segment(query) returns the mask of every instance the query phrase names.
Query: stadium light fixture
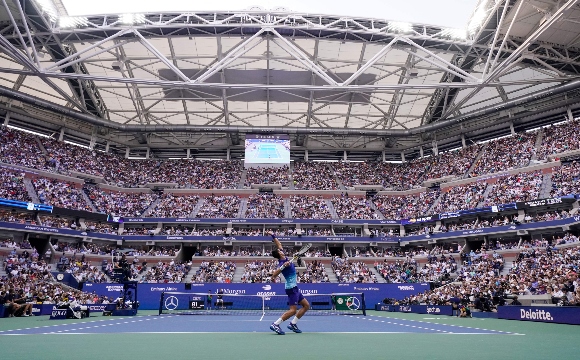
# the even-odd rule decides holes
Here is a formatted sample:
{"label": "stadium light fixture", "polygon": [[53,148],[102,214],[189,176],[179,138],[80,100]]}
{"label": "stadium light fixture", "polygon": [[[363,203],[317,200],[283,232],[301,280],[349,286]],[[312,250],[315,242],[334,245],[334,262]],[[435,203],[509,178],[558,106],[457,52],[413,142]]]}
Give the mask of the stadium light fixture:
{"label": "stadium light fixture", "polygon": [[451,39],[462,40],[466,40],[468,36],[467,31],[466,29],[452,28],[447,28],[442,30],[441,35],[445,37],[447,37]]}
{"label": "stadium light fixture", "polygon": [[88,25],[88,18],[84,17],[61,17],[57,20],[59,21],[59,26],[62,28],[72,28],[83,27]]}
{"label": "stadium light fixture", "polygon": [[122,14],[118,17],[122,24],[132,25],[137,24],[141,24],[145,22],[145,16],[146,15],[142,14],[124,13],[126,14]]}
{"label": "stadium light fixture", "polygon": [[412,32],[413,28],[412,29],[412,24],[407,22],[400,22],[392,21],[388,23],[388,29],[392,31],[403,33],[408,33]]}

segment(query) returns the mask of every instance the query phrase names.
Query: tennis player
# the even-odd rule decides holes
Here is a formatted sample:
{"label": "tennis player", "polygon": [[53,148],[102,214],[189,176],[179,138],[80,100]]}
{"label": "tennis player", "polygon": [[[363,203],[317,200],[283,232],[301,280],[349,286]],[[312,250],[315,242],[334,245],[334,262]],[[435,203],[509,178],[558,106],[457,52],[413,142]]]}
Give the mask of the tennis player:
{"label": "tennis player", "polygon": [[[280,326],[283,322],[293,316],[294,316],[287,328],[296,333],[300,333],[302,332],[296,325],[298,321],[309,309],[310,305],[299,290],[297,286],[297,276],[295,266],[286,256],[283,252],[282,245],[272,232],[269,232],[277,248],[272,251],[272,256],[280,261],[278,267],[272,275],[272,281],[275,282],[275,280],[281,272],[285,279],[285,291],[288,296],[289,310],[284,313],[278,320],[271,324],[270,329],[280,335],[284,335],[285,333]],[[298,303],[302,306],[299,311],[297,309]]]}

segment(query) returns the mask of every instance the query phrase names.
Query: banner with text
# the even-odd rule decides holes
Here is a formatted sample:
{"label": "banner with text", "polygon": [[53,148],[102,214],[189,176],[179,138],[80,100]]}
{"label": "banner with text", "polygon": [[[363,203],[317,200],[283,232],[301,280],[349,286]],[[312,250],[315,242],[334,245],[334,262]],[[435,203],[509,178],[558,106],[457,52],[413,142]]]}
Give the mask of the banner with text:
{"label": "banner with text", "polygon": [[[348,283],[316,284],[305,283],[297,285],[303,294],[359,293],[365,293],[366,308],[373,307],[377,303],[381,303],[384,298],[391,298],[400,299],[429,290],[429,283],[405,284],[368,284]],[[228,284],[223,283],[192,283],[189,292],[207,294],[209,289],[215,295],[219,289],[223,289],[224,294],[257,295],[265,296],[285,294],[284,284],[276,283],[245,284],[237,283]],[[161,292],[186,292],[184,282],[176,284],[139,284],[137,289],[138,299],[141,310],[151,310],[158,309]],[[123,290],[123,284],[85,283],[83,290],[89,292],[114,298],[120,297]]]}
{"label": "banner with text", "polygon": [[554,323],[580,325],[580,308],[576,307],[539,307],[517,306],[500,306],[498,309],[498,318],[503,319]]}

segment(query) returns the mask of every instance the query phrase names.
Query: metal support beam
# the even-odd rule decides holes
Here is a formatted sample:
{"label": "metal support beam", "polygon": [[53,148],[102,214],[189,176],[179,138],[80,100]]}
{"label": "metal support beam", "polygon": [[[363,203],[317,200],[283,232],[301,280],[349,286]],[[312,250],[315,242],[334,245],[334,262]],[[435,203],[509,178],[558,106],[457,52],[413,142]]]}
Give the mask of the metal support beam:
{"label": "metal support beam", "polygon": [[[359,67],[356,72],[352,75],[345,81],[340,85],[348,85],[356,79],[369,68],[377,62],[390,51],[391,47],[399,40],[399,37],[396,37],[386,45],[362,66],[360,64],[362,64],[362,60],[363,59],[359,60]],[[363,49],[361,52],[361,59],[364,55],[364,51],[366,47],[366,43],[363,43]]]}
{"label": "metal support beam", "polygon": [[97,127],[93,127],[93,128],[89,144],[89,149],[92,150],[93,150],[96,144],[97,138]]}
{"label": "metal support beam", "polygon": [[544,79],[526,79],[515,81],[507,81],[494,82],[490,84],[476,83],[456,83],[401,84],[361,85],[350,85],[346,86],[332,85],[297,85],[233,84],[211,83],[201,83],[148,79],[127,78],[73,73],[59,73],[45,72],[37,73],[20,69],[0,68],[0,72],[38,76],[45,78],[79,79],[97,81],[124,83],[163,87],[163,88],[190,89],[215,88],[224,89],[284,90],[291,91],[295,90],[316,91],[337,91],[350,92],[352,91],[364,93],[379,91],[381,92],[401,89],[428,90],[442,88],[469,88],[506,86],[527,85],[534,85],[550,83],[558,84],[575,78],[566,77],[566,78],[557,77]]}
{"label": "metal support beam", "polygon": [[60,132],[58,140],[59,142],[63,142],[64,138],[65,129],[63,126],[60,130]]}
{"label": "metal support beam", "polygon": [[[502,103],[501,106],[494,105],[482,108],[466,114],[444,121],[440,121],[410,129],[401,130],[397,129],[380,130],[364,128],[358,129],[348,128],[350,129],[328,127],[312,128],[304,128],[303,126],[291,127],[227,126],[203,125],[126,125],[71,110],[71,109],[0,85],[0,95],[56,113],[98,126],[106,127],[117,131],[132,132],[213,132],[230,133],[234,132],[245,133],[252,132],[261,133],[277,131],[292,134],[327,134],[331,133],[373,136],[402,137],[432,132],[455,125],[459,125],[463,122],[497,114],[500,110],[506,110],[525,105],[541,100],[546,100],[580,88],[580,79],[565,84],[543,90]],[[575,104],[578,100],[574,98],[561,101],[556,105],[560,107]]]}
{"label": "metal support beam", "polygon": [[570,121],[574,121],[575,120],[572,112],[569,106],[567,109],[568,120]]}
{"label": "metal support beam", "polygon": [[[500,32],[505,16],[509,7],[509,0],[504,0],[505,4],[501,15],[499,20],[497,24],[498,24],[494,37],[491,43],[491,48],[489,52],[488,57],[482,72],[482,79],[484,79],[489,68],[491,64],[491,61]],[[501,51],[501,46],[498,50],[498,55]],[[523,2],[523,0],[520,4],[520,8]]]}
{"label": "metal support beam", "polygon": [[439,68],[444,71],[449,72],[467,81],[478,82],[479,79],[468,73],[463,70],[422,47],[409,40],[403,38],[402,41],[406,42],[411,45],[417,49],[426,53],[431,57],[435,58],[441,62],[441,64],[433,60],[426,56],[421,55],[415,52],[411,52],[410,50],[403,48],[400,49],[411,54]]}
{"label": "metal support beam", "polygon": [[[130,32],[130,29],[124,29],[80,51],[68,56],[43,70],[50,71],[54,69],[61,69],[63,64],[66,64],[69,60],[78,59],[76,62],[80,61],[84,61],[102,53],[110,50],[116,47],[125,44],[123,43],[118,43],[113,47],[98,51],[99,52],[89,54],[89,56],[83,57],[81,55],[96,48],[98,48],[105,43],[113,40],[118,37]],[[69,63],[70,66],[73,63]]]}
{"label": "metal support beam", "polygon": [[308,151],[306,148],[304,155],[304,161],[308,161]]}
{"label": "metal support beam", "polygon": [[464,134],[462,134],[461,137],[462,144],[462,148],[466,149],[465,148],[467,147],[466,142],[466,140]]}
{"label": "metal support beam", "polygon": [[293,44],[275,30],[272,28],[268,30],[275,35],[280,39],[281,43],[278,43],[279,46],[286,51],[297,60],[305,66],[315,73],[328,84],[338,86],[338,83],[333,79],[322,69],[316,64],[310,60],[309,56],[305,54]]}
{"label": "metal support beam", "polygon": [[[12,14],[6,0],[2,0],[6,13],[8,14],[11,21],[14,29],[17,34],[23,49],[26,53],[30,62],[35,62],[37,69],[39,66],[37,57],[33,58],[29,48],[19,28],[17,23]],[[31,42],[30,47],[34,48],[34,44],[35,43]],[[24,15],[21,15],[24,22],[25,20]]]}
{"label": "metal support beam", "polygon": [[138,30],[133,29],[133,33],[138,37],[142,45],[144,46],[151,52],[160,60],[179,77],[183,81],[188,82],[191,80],[168,59],[160,52],[146,39],[140,34]]}
{"label": "metal support beam", "polygon": [[189,148],[187,148],[186,153],[186,158],[189,159],[190,159],[191,153],[191,149]]}
{"label": "metal support beam", "polygon": [[401,152],[401,160],[404,164],[405,161],[406,163],[405,156],[404,152]]}
{"label": "metal support beam", "polygon": [[129,157],[130,152],[130,148],[128,147],[126,147],[125,156],[126,159],[130,158]]}
{"label": "metal support beam", "polygon": [[9,124],[10,116],[10,112],[7,112],[5,116],[4,123],[3,121],[3,126],[5,126],[5,127]]}
{"label": "metal support beam", "polygon": [[[525,1],[521,0],[519,4],[513,16],[512,15],[512,20],[510,23],[502,41],[498,49],[495,57],[492,64],[488,67],[488,70],[494,69],[500,56],[501,56],[503,50],[511,32],[511,30],[514,24],[518,18],[519,13]],[[487,78],[482,78],[485,79]]]}
{"label": "metal support beam", "polygon": [[109,153],[110,147],[110,143],[108,140],[106,143],[105,149],[105,153]]}
{"label": "metal support beam", "polygon": [[420,154],[420,158],[423,158],[424,156],[424,151],[422,146],[420,146],[419,149]]}
{"label": "metal support beam", "polygon": [[510,122],[509,127],[510,127],[510,131],[511,135],[515,135],[516,133],[515,131],[513,122]]}
{"label": "metal support beam", "polygon": [[[230,119],[229,115],[227,94],[226,89],[222,89],[221,93],[224,118],[225,125],[230,125]],[[221,36],[218,36],[216,42],[217,40],[217,49],[218,61],[215,65],[222,63],[224,67],[228,65],[221,61],[224,59],[222,44],[221,40]],[[222,83],[226,83],[224,71],[220,71],[220,79]],[[234,52],[231,52],[225,56],[229,56],[231,60],[232,59],[230,63],[235,60],[236,56],[230,56],[230,55]],[[213,70],[209,69],[206,74]],[[214,71],[218,71],[217,69]]]}
{"label": "metal support beam", "polygon": [[9,55],[13,57],[16,61],[20,63],[26,67],[30,70],[27,75],[38,76],[48,85],[56,91],[60,95],[65,99],[74,105],[80,110],[86,111],[86,108],[78,103],[75,99],[72,98],[67,94],[49,78],[51,76],[47,76],[40,72],[36,65],[32,62],[27,57],[23,56],[21,52],[12,45],[4,36],[0,35],[0,45],[4,47]]}
{"label": "metal support beam", "polygon": [[432,148],[434,156],[438,156],[439,152],[438,151],[437,141],[435,140],[433,140],[432,143]]}
{"label": "metal support beam", "polygon": [[101,54],[109,51],[119,47],[120,46],[130,43],[132,41],[127,41],[123,42],[117,42],[105,48],[103,48],[95,52],[90,54],[86,57],[80,57],[71,61],[58,66],[53,66],[48,69],[44,70],[47,71],[58,71],[63,69],[67,67],[84,61],[95,56],[97,56]]}
{"label": "metal support beam", "polygon": [[228,52],[224,57],[220,59],[210,67],[202,74],[191,82],[195,83],[199,83],[203,82],[217,72],[223,69],[240,57],[252,49],[256,46],[261,43],[261,41],[257,42],[252,46],[248,46],[251,42],[262,34],[266,30],[262,29],[255,34],[236,46],[236,47]]}
{"label": "metal support beam", "polygon": [[[528,48],[535,41],[558,20],[560,19],[564,12],[577,4],[579,0],[568,0],[564,5],[559,8],[556,12],[535,31],[515,50],[500,64],[496,67],[495,65],[502,51],[503,46],[507,38],[507,34],[499,49],[495,59],[491,66],[491,70],[485,79],[465,97],[460,102],[456,104],[441,117],[442,121],[452,114],[468,101],[484,87],[499,78],[503,72],[509,68],[515,60],[519,58]],[[523,1],[522,1],[508,29],[508,35],[516,18],[519,10]]]}

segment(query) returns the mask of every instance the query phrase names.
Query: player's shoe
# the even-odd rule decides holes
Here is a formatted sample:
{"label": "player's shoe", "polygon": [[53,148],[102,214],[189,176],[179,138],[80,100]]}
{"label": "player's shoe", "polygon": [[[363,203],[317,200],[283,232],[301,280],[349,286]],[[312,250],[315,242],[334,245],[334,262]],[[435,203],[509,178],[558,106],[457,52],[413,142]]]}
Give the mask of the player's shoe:
{"label": "player's shoe", "polygon": [[296,333],[302,333],[302,331],[298,328],[296,324],[293,324],[291,323],[286,327]]}
{"label": "player's shoe", "polygon": [[285,333],[281,328],[280,326],[273,323],[272,323],[270,327],[271,330],[275,332],[279,335],[285,335]]}

